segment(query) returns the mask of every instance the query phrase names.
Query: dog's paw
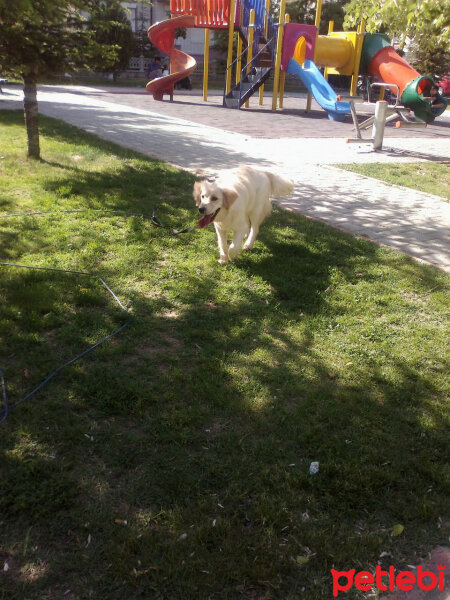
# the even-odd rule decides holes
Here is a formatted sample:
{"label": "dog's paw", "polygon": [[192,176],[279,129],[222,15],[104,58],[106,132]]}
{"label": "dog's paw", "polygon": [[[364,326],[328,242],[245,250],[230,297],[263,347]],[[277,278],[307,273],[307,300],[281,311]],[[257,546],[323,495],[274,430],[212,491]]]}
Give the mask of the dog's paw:
{"label": "dog's paw", "polygon": [[220,263],[218,264],[227,264],[229,261],[228,257],[224,256],[221,256],[218,262]]}
{"label": "dog's paw", "polygon": [[247,244],[248,243],[244,244],[243,249],[245,251],[250,251],[253,247],[253,243]]}

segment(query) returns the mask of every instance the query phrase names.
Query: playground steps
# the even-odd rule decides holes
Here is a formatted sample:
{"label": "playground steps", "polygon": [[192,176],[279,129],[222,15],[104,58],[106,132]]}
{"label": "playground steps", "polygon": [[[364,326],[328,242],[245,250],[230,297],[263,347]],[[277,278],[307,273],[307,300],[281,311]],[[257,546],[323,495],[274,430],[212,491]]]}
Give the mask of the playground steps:
{"label": "playground steps", "polygon": [[[230,108],[239,108],[261,87],[271,74],[274,64],[275,45],[278,31],[270,16],[266,11],[261,0],[245,0],[241,5],[239,23],[236,28],[243,43],[244,50],[240,54],[227,69],[227,77],[240,69],[240,82],[235,84],[227,94],[224,89],[223,106]],[[255,19],[254,24],[250,25],[250,11],[253,7],[255,11]],[[254,36],[249,35],[250,27],[253,27]],[[244,67],[240,67],[245,58],[248,62]],[[249,47],[249,37],[252,41],[252,53]]]}
{"label": "playground steps", "polygon": [[235,85],[228,94],[224,95],[223,106],[230,108],[240,108],[270,76],[272,70],[272,66],[260,66],[251,68],[251,71],[242,78],[241,82]]}
{"label": "playground steps", "polygon": [[263,41],[259,43],[259,50],[258,50],[256,66],[259,67],[272,67],[273,63],[273,59],[272,55],[270,51],[266,46],[267,42],[263,39]]}

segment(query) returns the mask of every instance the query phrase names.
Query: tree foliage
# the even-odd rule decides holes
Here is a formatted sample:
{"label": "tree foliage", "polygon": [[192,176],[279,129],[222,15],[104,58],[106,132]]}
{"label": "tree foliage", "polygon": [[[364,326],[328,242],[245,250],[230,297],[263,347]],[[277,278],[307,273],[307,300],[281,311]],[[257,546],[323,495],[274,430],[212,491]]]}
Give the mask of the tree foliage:
{"label": "tree foliage", "polygon": [[94,40],[93,33],[86,28],[86,21],[81,11],[90,11],[92,0],[14,0],[0,0],[0,61],[3,71],[27,77],[36,77],[63,72],[67,72],[79,68],[89,68],[92,59],[101,53],[105,64],[112,64],[116,58],[118,48],[100,45]]}
{"label": "tree foliage", "polygon": [[445,73],[448,68],[448,56],[450,45],[450,0],[351,0],[345,7],[345,27],[353,28],[364,19],[366,23],[366,30],[370,32],[387,32],[391,38],[397,38],[401,48],[411,45],[412,57],[415,66],[429,73]]}
{"label": "tree foliage", "polygon": [[[334,21],[334,30],[338,31],[342,30],[344,18],[344,6],[347,0],[332,0],[322,4],[322,8],[319,31],[320,34],[326,34],[328,31],[328,25],[330,21]],[[315,24],[316,6],[316,0],[294,0],[286,3],[286,11],[290,16],[290,21],[294,23]]]}
{"label": "tree foliage", "polygon": [[[127,68],[131,58],[137,50],[137,42],[132,30],[126,11],[122,6],[119,0],[91,0],[91,8],[87,26],[88,30],[92,32],[95,43],[97,52],[94,52],[90,63],[91,68],[98,71],[117,73]],[[106,45],[116,50],[116,60],[105,67],[103,49]]]}
{"label": "tree foliage", "polygon": [[37,90],[36,86],[39,77],[69,72],[81,68],[87,68],[101,57],[106,68],[114,64],[118,55],[118,46],[99,42],[95,38],[94,31],[87,28],[85,14],[89,14],[94,5],[94,0],[0,0],[0,61],[3,73],[20,75],[24,82],[24,109],[28,140],[28,155],[35,158],[40,158],[38,119]]}

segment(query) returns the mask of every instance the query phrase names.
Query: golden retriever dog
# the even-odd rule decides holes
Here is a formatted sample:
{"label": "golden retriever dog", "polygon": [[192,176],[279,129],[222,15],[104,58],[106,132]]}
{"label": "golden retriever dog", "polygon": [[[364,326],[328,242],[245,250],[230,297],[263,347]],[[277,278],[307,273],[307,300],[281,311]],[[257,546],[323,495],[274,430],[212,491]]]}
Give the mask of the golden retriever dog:
{"label": "golden retriever dog", "polygon": [[[221,171],[213,178],[209,178],[195,183],[193,193],[199,212],[203,215],[199,222],[199,227],[204,228],[213,222],[216,230],[220,255],[219,263],[224,264],[235,259],[243,251],[252,249],[263,221],[271,213],[271,205],[270,196],[286,196],[291,194],[293,190],[293,183],[276,174],[247,166],[234,169]],[[233,231],[234,235],[232,243],[228,246],[228,233]]]}

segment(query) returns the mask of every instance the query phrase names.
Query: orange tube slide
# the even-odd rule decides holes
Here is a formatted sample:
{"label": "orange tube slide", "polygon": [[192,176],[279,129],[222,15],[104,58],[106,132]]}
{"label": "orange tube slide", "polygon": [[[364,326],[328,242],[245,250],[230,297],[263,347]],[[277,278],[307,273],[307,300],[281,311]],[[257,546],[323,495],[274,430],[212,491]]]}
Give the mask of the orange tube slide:
{"label": "orange tube slide", "polygon": [[190,75],[197,65],[196,60],[191,56],[174,47],[174,33],[176,28],[191,27],[195,26],[195,17],[188,15],[184,15],[163,21],[152,26],[148,30],[148,38],[157,48],[169,56],[170,60],[170,74],[150,81],[146,86],[147,91],[152,94],[155,100],[163,100],[163,94],[169,94],[172,100],[175,83]]}
{"label": "orange tube slide", "polygon": [[[380,81],[387,83],[395,83],[400,87],[399,98],[407,85],[413,80],[421,75],[414,69],[401,57],[400,57],[392,46],[386,46],[377,52],[371,60],[368,69],[370,75],[374,76]],[[419,89],[418,92],[421,93],[424,91]]]}

